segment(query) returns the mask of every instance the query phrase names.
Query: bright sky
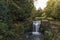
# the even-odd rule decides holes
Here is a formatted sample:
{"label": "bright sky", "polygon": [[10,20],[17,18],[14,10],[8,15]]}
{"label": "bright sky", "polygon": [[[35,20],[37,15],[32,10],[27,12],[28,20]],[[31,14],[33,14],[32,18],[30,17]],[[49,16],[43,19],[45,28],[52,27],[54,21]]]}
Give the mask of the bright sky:
{"label": "bright sky", "polygon": [[48,0],[34,0],[34,5],[36,8],[37,11],[39,8],[44,9],[46,6]]}

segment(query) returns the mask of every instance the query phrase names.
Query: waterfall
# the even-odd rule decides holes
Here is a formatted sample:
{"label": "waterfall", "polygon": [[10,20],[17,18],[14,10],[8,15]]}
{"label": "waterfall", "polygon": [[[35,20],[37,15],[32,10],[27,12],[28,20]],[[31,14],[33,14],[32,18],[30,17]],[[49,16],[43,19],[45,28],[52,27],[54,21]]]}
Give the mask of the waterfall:
{"label": "waterfall", "polygon": [[40,35],[39,34],[41,33],[38,32],[40,27],[41,21],[33,21],[33,30],[32,34]]}
{"label": "waterfall", "polygon": [[44,40],[43,36],[41,32],[39,32],[40,24],[41,26],[41,21],[33,21],[33,26],[32,37],[33,40]]}
{"label": "waterfall", "polygon": [[[32,27],[32,32],[30,32],[26,34],[26,36],[27,40],[44,40],[44,37],[42,33],[40,31],[39,33],[40,24],[41,26],[41,21],[33,21],[33,27],[32,25],[33,29]],[[31,35],[29,34],[31,33]]]}

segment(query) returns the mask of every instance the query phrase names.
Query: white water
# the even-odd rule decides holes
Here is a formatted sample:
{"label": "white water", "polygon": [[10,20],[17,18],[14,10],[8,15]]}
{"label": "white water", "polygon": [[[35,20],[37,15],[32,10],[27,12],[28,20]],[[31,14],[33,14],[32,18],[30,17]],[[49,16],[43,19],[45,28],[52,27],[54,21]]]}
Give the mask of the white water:
{"label": "white water", "polygon": [[41,32],[39,32],[39,28],[40,28],[41,21],[33,21],[33,27],[32,36],[32,40],[44,40],[43,35],[42,36]]}
{"label": "white water", "polygon": [[38,32],[40,27],[41,21],[33,21],[33,30],[32,34],[35,35],[39,35],[41,33]]}
{"label": "white water", "polygon": [[33,21],[33,26],[32,35],[26,35],[27,40],[44,40],[43,34],[40,32],[39,31],[40,26],[41,22],[42,21]]}

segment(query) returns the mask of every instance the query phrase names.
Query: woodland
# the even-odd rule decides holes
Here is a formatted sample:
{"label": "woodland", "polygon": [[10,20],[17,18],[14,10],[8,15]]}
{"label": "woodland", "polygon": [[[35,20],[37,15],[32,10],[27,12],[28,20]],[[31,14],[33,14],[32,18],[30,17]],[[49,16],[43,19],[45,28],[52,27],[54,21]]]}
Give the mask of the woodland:
{"label": "woodland", "polygon": [[[42,25],[41,31],[44,35],[45,36],[45,40],[60,40],[60,0],[49,0],[47,3],[47,5],[44,9],[43,11],[41,8],[38,10],[36,10],[35,6],[34,8],[33,0],[0,0],[0,40],[25,40],[26,39],[25,36],[25,32],[32,31],[30,29],[32,26],[32,21],[37,20],[48,20],[48,22],[42,23],[41,27]],[[45,33],[45,30],[48,30],[49,32],[50,33]],[[53,29],[54,26],[55,29]],[[50,30],[49,31],[49,29],[50,29]]]}

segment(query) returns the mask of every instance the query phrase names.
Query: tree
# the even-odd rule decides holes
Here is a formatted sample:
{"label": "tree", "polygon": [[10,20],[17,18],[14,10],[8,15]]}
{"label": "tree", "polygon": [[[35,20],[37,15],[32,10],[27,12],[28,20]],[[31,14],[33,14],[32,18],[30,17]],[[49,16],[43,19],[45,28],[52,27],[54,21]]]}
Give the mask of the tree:
{"label": "tree", "polygon": [[9,13],[14,21],[24,21],[28,19],[30,17],[31,17],[33,5],[33,0],[9,0],[9,6],[10,12]]}
{"label": "tree", "polygon": [[60,5],[59,6],[60,1],[58,0],[51,0],[53,1],[49,0],[47,4],[47,7],[45,8],[45,12],[48,18],[49,17],[50,17],[56,20],[60,20],[60,16],[58,16],[60,12],[59,13]]}
{"label": "tree", "polygon": [[[32,15],[32,10],[34,6],[33,6],[33,0],[0,0],[0,9],[1,11],[0,12],[1,12],[0,17],[2,17],[0,18],[0,23],[2,23],[0,24],[1,27],[0,27],[0,30],[4,30],[0,32],[1,35],[0,35],[0,38],[1,40],[24,40],[24,30],[27,29],[31,26],[30,24],[31,23],[32,16],[31,16]],[[3,31],[5,31],[4,33]],[[1,25],[1,24],[3,24]],[[3,27],[3,28],[2,27]],[[4,35],[3,35],[4,34]],[[2,35],[2,36],[1,36]]]}

